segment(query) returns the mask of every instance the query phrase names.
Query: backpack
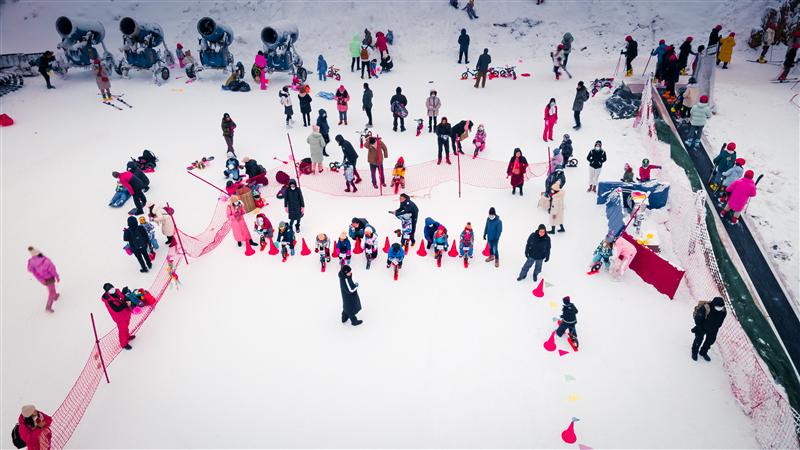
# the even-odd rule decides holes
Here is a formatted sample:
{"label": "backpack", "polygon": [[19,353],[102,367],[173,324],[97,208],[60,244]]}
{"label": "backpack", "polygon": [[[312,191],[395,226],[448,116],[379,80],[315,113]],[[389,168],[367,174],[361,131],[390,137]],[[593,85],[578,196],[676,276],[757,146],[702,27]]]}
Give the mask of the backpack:
{"label": "backpack", "polygon": [[363,60],[368,60],[369,58],[369,53],[367,49],[363,47],[360,53],[360,58]]}
{"label": "backpack", "polygon": [[392,112],[398,116],[399,117],[403,118],[407,117],[408,113],[408,112],[404,106],[398,102],[396,100],[392,105]]}
{"label": "backpack", "polygon": [[23,441],[19,432],[19,424],[16,424],[12,430],[11,436],[13,444],[17,449],[26,448],[27,444],[24,440]]}
{"label": "backpack", "polygon": [[298,168],[301,173],[307,175],[312,174],[312,163],[311,158],[303,158],[298,165]]}

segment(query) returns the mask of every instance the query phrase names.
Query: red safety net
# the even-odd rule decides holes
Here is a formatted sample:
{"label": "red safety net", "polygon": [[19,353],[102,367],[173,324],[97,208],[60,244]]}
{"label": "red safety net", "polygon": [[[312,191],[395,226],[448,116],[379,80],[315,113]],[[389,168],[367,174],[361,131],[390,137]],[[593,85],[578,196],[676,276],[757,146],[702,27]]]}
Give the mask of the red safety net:
{"label": "red safety net", "polygon": [[[87,361],[83,369],[61,405],[53,412],[51,449],[63,449],[76,429],[91,401],[96,390],[104,377],[97,346],[93,345]],[[221,243],[231,228],[226,216],[226,202],[221,199],[217,204],[214,214],[208,227],[198,235],[192,236],[178,229],[187,254],[193,257],[199,257],[211,251]],[[148,290],[156,300],[155,304],[143,307],[136,313],[131,316],[130,333],[135,334],[162,299],[170,284],[171,274],[183,261],[179,247],[171,247],[168,254]],[[100,338],[99,343],[106,366],[109,367],[122,350],[119,344],[117,329],[112,329]]]}
{"label": "red safety net", "polygon": [[[331,195],[344,195],[358,197],[372,197],[381,195],[381,190],[373,188],[371,184],[370,168],[368,164],[359,164],[357,170],[364,181],[358,185],[358,193],[345,192],[345,182],[342,168],[337,172],[327,169],[321,173],[310,174],[306,175],[301,173],[300,183],[302,188]],[[460,180],[462,184],[480,188],[507,189],[511,187],[507,175],[508,162],[491,160],[461,155],[460,160]],[[418,164],[406,166],[405,187],[398,191],[411,193],[430,190],[437,185],[448,182],[459,182],[459,165],[456,157],[451,156],[451,166],[444,161],[439,165],[433,160]],[[290,161],[268,171],[269,185],[261,191],[263,195],[274,195],[281,186],[275,182],[275,174],[279,171],[284,171],[292,177],[296,176]],[[546,175],[548,166],[546,162],[529,164],[525,176],[526,180]],[[391,185],[392,178],[391,174],[395,161],[388,159],[384,163],[384,175],[387,186],[382,191],[383,195],[393,195],[394,191]],[[376,170],[376,178],[379,183],[379,176]]]}

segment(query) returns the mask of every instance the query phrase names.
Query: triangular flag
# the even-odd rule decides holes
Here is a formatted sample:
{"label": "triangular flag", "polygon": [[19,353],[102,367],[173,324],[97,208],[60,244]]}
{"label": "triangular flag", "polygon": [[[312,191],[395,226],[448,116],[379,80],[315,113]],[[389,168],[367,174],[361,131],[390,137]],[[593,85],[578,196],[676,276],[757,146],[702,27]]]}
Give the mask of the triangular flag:
{"label": "triangular flag", "polygon": [[552,287],[553,285],[554,284],[548,283],[550,282],[545,282],[545,287]]}
{"label": "triangular flag", "polygon": [[551,308],[557,308],[558,304],[557,303],[553,301],[549,301],[548,304]]}
{"label": "triangular flag", "polygon": [[581,399],[580,398],[577,394],[569,394],[567,401],[572,403],[576,402]]}
{"label": "triangular flag", "polygon": [[579,450],[593,450],[593,448],[589,446],[581,444],[577,444],[579,445]]}
{"label": "triangular flag", "polygon": [[559,349],[558,352],[559,352],[559,356],[563,356],[567,354],[570,354],[568,353],[570,352]]}

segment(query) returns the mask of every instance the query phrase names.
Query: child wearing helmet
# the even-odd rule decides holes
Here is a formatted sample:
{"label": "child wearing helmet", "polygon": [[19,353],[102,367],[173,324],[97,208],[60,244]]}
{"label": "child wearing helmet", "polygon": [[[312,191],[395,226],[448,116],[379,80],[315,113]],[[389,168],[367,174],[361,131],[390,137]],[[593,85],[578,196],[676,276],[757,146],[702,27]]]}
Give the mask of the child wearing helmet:
{"label": "child wearing helmet", "polygon": [[399,157],[396,163],[392,172],[392,176],[391,185],[394,189],[394,192],[397,193],[400,188],[405,189],[405,174],[406,170],[403,157]]}
{"label": "child wearing helmet", "polygon": [[387,260],[386,267],[390,268],[392,264],[396,265],[398,268],[402,268],[403,261],[405,256],[405,252],[401,244],[397,243],[393,243],[390,248],[387,256]]}
{"label": "child wearing helmet", "polygon": [[274,233],[274,229],[271,223],[264,213],[259,213],[256,217],[254,224],[254,230],[260,238],[260,247],[262,252],[265,248],[268,239],[272,239]]}
{"label": "child wearing helmet", "polygon": [[642,160],[642,164],[639,170],[639,174],[638,181],[643,182],[647,182],[651,180],[651,171],[654,169],[661,169],[662,167],[658,165],[651,165],[649,159],[645,158]]}
{"label": "child wearing helmet", "polygon": [[485,149],[486,141],[486,134],[485,129],[483,124],[480,124],[477,129],[473,142],[475,146],[474,154],[473,159],[477,158],[478,154]]}
{"label": "child wearing helmet", "polygon": [[286,222],[282,221],[279,224],[277,242],[280,247],[280,251],[284,262],[290,254],[292,257],[294,254],[295,241],[294,236],[294,231],[290,228]]}
{"label": "child wearing helmet", "polygon": [[342,232],[339,237],[335,245],[338,256],[340,260],[340,266],[349,265],[351,256],[351,245],[346,232]]}
{"label": "child wearing helmet", "polygon": [[466,254],[469,258],[473,258],[474,242],[474,233],[470,222],[467,222],[464,229],[460,234],[459,247],[459,256],[463,258]]}
{"label": "child wearing helmet", "polygon": [[624,173],[621,179],[621,181],[627,183],[631,183],[634,181],[634,177],[633,170],[629,163],[625,163],[624,168]]}
{"label": "child wearing helmet", "polygon": [[364,252],[367,260],[366,269],[369,270],[371,266],[371,261],[377,258],[378,254],[378,237],[375,231],[371,225],[367,225],[364,230]]}

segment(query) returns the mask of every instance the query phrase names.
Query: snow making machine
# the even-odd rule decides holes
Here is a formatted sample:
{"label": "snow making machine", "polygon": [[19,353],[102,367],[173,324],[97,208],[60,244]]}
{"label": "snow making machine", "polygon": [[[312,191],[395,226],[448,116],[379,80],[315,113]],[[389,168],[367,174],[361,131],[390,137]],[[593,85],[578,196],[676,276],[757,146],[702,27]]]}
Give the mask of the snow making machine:
{"label": "snow making machine", "polygon": [[[156,83],[160,84],[169,78],[169,66],[174,65],[174,57],[167,47],[164,37],[164,33],[160,25],[153,23],[146,23],[138,22],[130,17],[125,17],[120,20],[119,28],[123,36],[123,47],[120,49],[125,55],[115,67],[117,74],[127,77],[130,69],[151,70]],[[158,49],[160,45],[164,49]]]}
{"label": "snow making machine", "polygon": [[[70,67],[79,67],[90,68],[94,59],[101,59],[108,69],[114,66],[114,57],[107,49],[103,41],[105,37],[105,27],[98,21],[83,19],[72,19],[61,15],[56,21],[56,29],[63,40],[57,46],[62,52],[56,56],[56,61],[53,65],[53,70],[60,75],[65,75]],[[96,47],[97,45],[101,46],[103,52],[101,56]]]}
{"label": "snow making machine", "polygon": [[229,48],[234,39],[234,35],[231,29],[225,25],[220,23],[209,17],[202,17],[197,24],[197,30],[200,35],[199,41],[200,49],[200,63],[205,68],[224,69],[226,72],[234,69],[234,58]]}
{"label": "snow making machine", "polygon": [[[295,49],[294,45],[297,41],[299,37],[299,32],[296,25],[288,22],[278,22],[271,25],[264,27],[261,32],[261,39],[264,46],[264,52],[266,56],[268,72],[287,72],[297,76],[303,83],[307,77],[307,72],[303,65],[302,59]],[[260,78],[259,69],[254,66],[251,74],[257,82]]]}

